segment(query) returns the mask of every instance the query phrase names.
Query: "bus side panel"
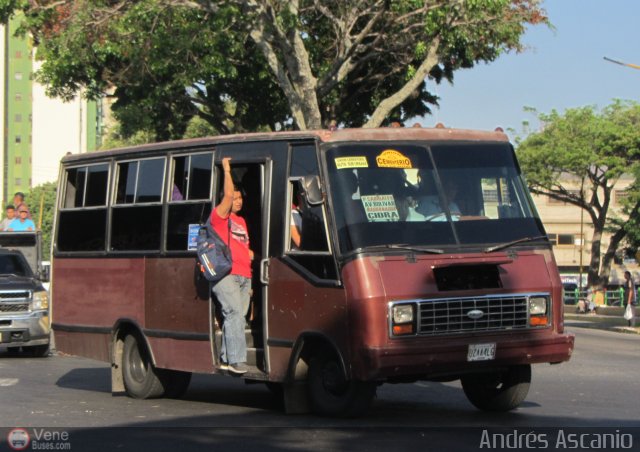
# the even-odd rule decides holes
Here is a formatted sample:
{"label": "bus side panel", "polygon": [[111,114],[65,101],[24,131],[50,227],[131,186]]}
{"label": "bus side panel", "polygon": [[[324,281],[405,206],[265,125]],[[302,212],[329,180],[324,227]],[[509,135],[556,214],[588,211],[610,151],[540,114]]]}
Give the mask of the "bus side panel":
{"label": "bus side panel", "polygon": [[[119,319],[129,319],[144,327],[144,262],[142,258],[58,258],[54,261],[52,282],[55,284],[52,301],[52,317],[57,340],[58,332],[64,331],[69,334],[103,335],[110,331]],[[101,359],[108,350],[108,344],[105,351],[102,340],[90,341],[93,345],[89,350],[84,344],[80,337],[73,340],[63,340],[61,344],[56,343],[56,347],[63,352],[91,358]]]}
{"label": "bus side panel", "polygon": [[146,258],[145,289],[146,293],[145,324],[147,335],[157,367],[194,372],[211,372],[213,367],[210,339],[209,283],[203,278],[199,278],[195,257],[183,257],[177,258]]}
{"label": "bus side panel", "polygon": [[209,334],[209,297],[208,292],[209,284],[204,278],[198,279],[195,256],[185,258],[146,258],[145,288],[146,296],[145,326],[149,329],[157,329],[171,331]]}
{"label": "bus side panel", "polygon": [[[338,288],[316,287],[298,273],[278,259],[271,259],[269,269],[269,299],[267,304],[268,314],[268,342],[281,344],[288,343],[293,345],[302,333],[329,339],[346,360],[348,356],[348,348],[349,326],[347,320],[347,309],[344,289]],[[270,347],[270,380],[281,380],[286,375],[291,351],[283,347]]]}
{"label": "bus side panel", "polygon": [[84,333],[78,332],[55,331],[55,342],[57,350],[66,352],[74,355],[86,357],[106,362],[111,362],[110,350],[111,342],[111,334]]}
{"label": "bus side panel", "polygon": [[149,343],[153,353],[154,360],[156,367],[190,372],[203,373],[212,373],[214,364],[213,364],[210,341],[187,340],[164,338],[147,337]]}

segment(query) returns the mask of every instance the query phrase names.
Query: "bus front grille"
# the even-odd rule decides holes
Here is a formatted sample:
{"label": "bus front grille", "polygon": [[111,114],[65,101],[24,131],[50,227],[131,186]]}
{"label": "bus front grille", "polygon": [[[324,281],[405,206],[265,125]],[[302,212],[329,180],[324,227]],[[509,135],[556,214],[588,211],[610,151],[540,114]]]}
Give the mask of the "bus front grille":
{"label": "bus front grille", "polygon": [[506,296],[502,297],[478,297],[423,301],[419,303],[418,335],[433,335],[454,333],[524,329],[528,327],[528,305],[526,296]]}

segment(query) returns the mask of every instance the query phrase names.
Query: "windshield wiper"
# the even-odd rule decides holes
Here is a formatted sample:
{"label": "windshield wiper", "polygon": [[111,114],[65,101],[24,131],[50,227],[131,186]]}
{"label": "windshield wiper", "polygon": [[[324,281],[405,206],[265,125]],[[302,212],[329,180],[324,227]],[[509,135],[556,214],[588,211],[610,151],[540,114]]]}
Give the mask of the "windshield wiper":
{"label": "windshield wiper", "polygon": [[542,239],[547,239],[547,235],[539,235],[541,236],[527,237],[523,238],[509,242],[504,243],[489,247],[484,249],[484,253],[489,253],[507,248],[514,245],[521,243],[539,240]]}
{"label": "windshield wiper", "polygon": [[444,252],[443,250],[418,246],[411,246],[407,244],[386,244],[382,245],[377,245],[367,246],[363,249],[395,249],[412,251],[417,252],[422,252],[432,254],[443,254]]}

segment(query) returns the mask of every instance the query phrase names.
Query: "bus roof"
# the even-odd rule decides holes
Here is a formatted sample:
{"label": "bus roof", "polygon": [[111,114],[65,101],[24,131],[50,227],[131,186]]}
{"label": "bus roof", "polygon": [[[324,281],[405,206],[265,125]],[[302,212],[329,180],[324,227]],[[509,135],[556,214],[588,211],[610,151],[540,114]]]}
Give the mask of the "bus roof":
{"label": "bus roof", "polygon": [[101,158],[116,156],[123,154],[142,153],[153,151],[174,149],[175,150],[211,146],[216,144],[282,140],[292,139],[297,140],[312,139],[327,143],[338,142],[398,141],[471,141],[508,142],[508,138],[502,130],[490,131],[484,131],[460,129],[453,129],[441,127],[431,128],[416,127],[406,128],[365,128],[339,129],[334,131],[324,130],[296,131],[226,135],[146,144],[137,146],[77,154],[69,154],[62,158],[62,163],[71,163],[78,160]]}

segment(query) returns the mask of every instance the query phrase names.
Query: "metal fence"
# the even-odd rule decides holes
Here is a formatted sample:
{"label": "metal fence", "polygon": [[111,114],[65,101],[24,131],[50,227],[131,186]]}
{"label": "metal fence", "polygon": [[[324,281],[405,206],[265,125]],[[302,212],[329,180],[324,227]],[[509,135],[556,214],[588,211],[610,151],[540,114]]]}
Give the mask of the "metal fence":
{"label": "metal fence", "polygon": [[[604,305],[609,306],[620,306],[624,296],[624,291],[622,287],[618,289],[604,291]],[[578,300],[583,299],[588,299],[590,295],[587,290],[580,291],[577,289],[573,290],[565,290],[564,295],[564,304],[577,304]],[[595,299],[595,295],[593,296]],[[592,300],[595,302],[596,300]]]}

